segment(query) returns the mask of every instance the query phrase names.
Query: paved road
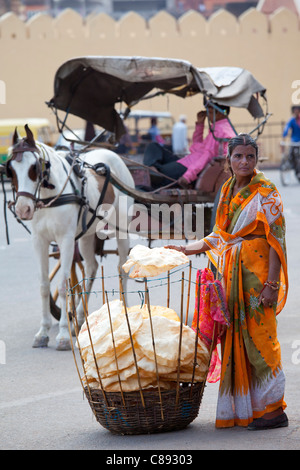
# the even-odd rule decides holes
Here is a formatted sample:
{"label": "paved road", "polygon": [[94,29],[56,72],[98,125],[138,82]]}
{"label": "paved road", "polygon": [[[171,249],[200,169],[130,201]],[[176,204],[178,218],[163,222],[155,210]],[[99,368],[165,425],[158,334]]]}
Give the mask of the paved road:
{"label": "paved road", "polygon": [[[0,364],[0,449],[57,449],[142,450],[153,450],[248,449],[300,449],[300,412],[299,401],[300,379],[300,318],[299,314],[300,288],[300,253],[299,244],[300,222],[300,185],[296,183],[286,189],[280,185],[278,171],[265,171],[277,185],[284,200],[287,225],[287,240],[289,260],[290,292],[286,307],[278,319],[279,336],[282,348],[283,362],[287,381],[286,390],[287,412],[291,423],[288,428],[264,432],[251,433],[244,429],[236,428],[216,431],[214,425],[218,386],[213,384],[207,385],[198,418],[186,429],[182,431],[146,436],[114,436],[97,423],[83,394],[74,363],[72,352],[59,352],[55,350],[55,339],[58,329],[58,323],[54,321],[48,348],[40,350],[31,348],[33,337],[38,329],[40,320],[40,302],[36,263],[31,238],[23,228],[9,217],[11,244],[7,247],[2,212],[0,218],[0,288],[1,302],[0,345],[2,353],[0,362],[4,362],[3,345],[6,347],[5,364]],[[103,261],[106,277],[106,289],[118,289],[117,280],[109,275],[115,274],[117,261],[116,256],[111,256]],[[157,302],[161,302],[165,295],[164,287],[160,286],[151,292]],[[101,294],[92,294],[90,311],[102,304]],[[207,263],[203,257],[193,258],[193,266],[202,267]],[[171,295],[174,306],[179,298],[176,294],[176,284]],[[136,291],[140,288],[136,282],[128,287]],[[0,203],[2,209],[2,192]]]}

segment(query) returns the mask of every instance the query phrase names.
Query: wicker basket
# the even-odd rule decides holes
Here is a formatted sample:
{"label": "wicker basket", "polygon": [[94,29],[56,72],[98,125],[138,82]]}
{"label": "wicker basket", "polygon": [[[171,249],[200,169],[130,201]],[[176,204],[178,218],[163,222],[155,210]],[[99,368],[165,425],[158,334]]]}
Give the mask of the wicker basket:
{"label": "wicker basket", "polygon": [[110,393],[105,393],[106,400],[101,390],[91,389],[85,388],[86,396],[98,422],[112,433],[124,435],[158,433],[178,430],[183,429],[191,423],[198,415],[203,393],[204,383],[193,383],[192,388],[190,384],[180,384],[178,395],[176,389],[161,392],[161,402],[158,398],[157,391],[153,391],[147,390],[143,391],[144,407],[142,402],[140,392],[128,392],[123,394],[125,402],[125,406],[120,392]]}
{"label": "wicker basket", "polygon": [[[103,390],[102,385],[97,388],[91,387],[79,368],[72,340],[71,342],[74,358],[77,370],[85,395],[98,422],[112,433],[122,435],[145,434],[173,431],[185,428],[198,416],[206,381],[212,350],[211,350],[206,372],[203,382],[194,382],[194,370],[191,382],[181,382],[179,372],[177,376],[177,381],[173,383],[173,388],[166,390],[160,387],[158,380],[156,388],[141,389],[136,391],[126,392],[122,389],[118,392],[110,392]],[[68,317],[69,331],[71,336],[71,318],[73,322],[77,339],[79,331],[73,293],[69,283],[68,299],[70,307],[70,318]],[[86,320],[88,317],[88,309],[85,295],[82,296]],[[151,305],[146,281],[145,289],[147,305]],[[198,333],[197,331],[195,346],[195,357],[193,363],[196,364]],[[183,299],[181,305],[181,330],[183,323]],[[84,372],[84,362],[80,348],[79,349],[82,368]],[[120,292],[122,292],[124,305],[126,303],[120,278]],[[181,335],[180,333],[179,344],[179,371],[180,365]],[[181,298],[183,298],[184,277],[182,273],[182,287]],[[103,291],[106,295],[106,300],[108,305],[108,297],[103,284]],[[85,293],[85,284],[83,279],[83,295]],[[152,323],[151,316],[149,311],[149,318]],[[154,345],[154,335],[152,339]],[[105,299],[103,296],[103,304]],[[125,308],[127,318],[127,312]]]}

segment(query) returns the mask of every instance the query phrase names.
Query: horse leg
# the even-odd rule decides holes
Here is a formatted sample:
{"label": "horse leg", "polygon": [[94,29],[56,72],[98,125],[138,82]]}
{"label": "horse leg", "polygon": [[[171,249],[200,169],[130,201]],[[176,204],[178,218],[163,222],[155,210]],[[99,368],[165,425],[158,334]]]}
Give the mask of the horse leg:
{"label": "horse leg", "polygon": [[67,281],[70,275],[71,267],[73,259],[75,245],[73,236],[69,236],[58,242],[58,245],[60,250],[61,270],[61,277],[58,289],[61,311],[61,315],[59,323],[59,332],[56,338],[56,350],[67,350],[71,349],[70,337],[69,332],[66,303]]}
{"label": "horse leg", "polygon": [[35,236],[33,242],[34,240],[34,247],[39,260],[40,291],[42,303],[42,318],[40,328],[34,338],[33,348],[47,347],[49,340],[49,336],[48,334],[52,324],[51,316],[50,311],[50,292],[49,269],[49,243],[42,238]]}
{"label": "horse leg", "polygon": [[130,210],[134,203],[133,199],[129,197],[125,196],[125,199],[122,195],[119,200],[119,203],[115,206],[116,214],[116,218],[119,226],[122,230],[116,232],[117,245],[118,247],[119,261],[118,265],[119,269],[119,273],[121,277],[122,281],[123,290],[125,293],[125,301],[127,297],[126,293],[128,274],[126,274],[122,268],[128,257],[130,245],[129,232],[128,233],[129,221],[129,214]]}
{"label": "horse leg", "polygon": [[84,313],[83,301],[86,301],[87,306],[89,297],[97,271],[98,267],[98,263],[96,259],[95,252],[95,234],[82,237],[79,241],[79,250],[84,260],[85,264],[86,281],[85,282],[85,291],[86,295],[82,296],[82,301],[78,307],[77,312],[77,320],[80,328],[84,321],[85,320]]}

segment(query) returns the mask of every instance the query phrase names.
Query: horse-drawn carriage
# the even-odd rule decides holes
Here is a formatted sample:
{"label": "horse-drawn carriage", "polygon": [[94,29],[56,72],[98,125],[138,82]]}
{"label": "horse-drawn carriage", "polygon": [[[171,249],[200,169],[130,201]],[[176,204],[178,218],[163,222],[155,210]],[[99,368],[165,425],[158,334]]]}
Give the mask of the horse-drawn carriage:
{"label": "horse-drawn carriage", "polygon": [[[66,61],[57,71],[54,82],[54,96],[47,104],[55,112],[59,133],[68,128],[67,119],[69,115],[77,116],[102,128],[103,132],[90,141],[81,142],[83,149],[63,154],[34,141],[29,128],[25,139],[14,138],[11,158],[6,167],[7,174],[11,177],[15,196],[15,207],[19,206],[18,216],[22,219],[32,219],[36,243],[41,262],[43,313],[42,326],[35,339],[35,346],[44,346],[47,342],[47,331],[49,323],[47,302],[51,301],[51,312],[62,324],[58,338],[58,349],[64,349],[69,341],[66,329],[65,291],[65,280],[69,276],[74,250],[74,240],[79,240],[80,255],[74,256],[71,272],[76,283],[76,261],[82,269],[81,256],[87,261],[86,276],[91,280],[95,274],[98,265],[93,259],[95,252],[102,255],[107,253],[104,248],[104,239],[117,234],[119,257],[124,260],[129,252],[128,234],[135,233],[149,240],[177,238],[182,239],[195,238],[210,231],[213,218],[214,204],[219,189],[228,176],[224,169],[224,155],[217,155],[198,176],[194,185],[187,189],[181,187],[176,180],[166,186],[155,190],[151,189],[151,178],[159,174],[144,166],[138,158],[111,154],[126,131],[124,123],[136,105],[142,101],[165,95],[187,98],[202,95],[205,103],[218,110],[220,105],[247,109],[253,118],[259,120],[252,132],[260,135],[268,118],[266,90],[247,70],[233,67],[198,68],[186,61],[172,59],[133,57],[83,57]],[[50,253],[51,257],[60,257],[50,276],[51,282],[60,267],[62,274],[62,279],[56,292],[51,295],[48,282],[48,261],[49,245],[54,241],[58,244],[60,253]],[[162,206],[172,208],[165,220],[156,208]],[[61,297],[61,313],[56,304],[57,297]],[[214,121],[209,121],[210,130],[214,134]],[[122,224],[122,214],[126,216],[126,221]],[[184,216],[185,207],[190,218]],[[132,206],[139,207],[137,211],[132,210]]]}
{"label": "horse-drawn carriage", "polygon": [[[55,95],[48,104],[56,114],[59,131],[63,133],[69,113],[77,116],[102,127],[116,145],[126,132],[125,121],[135,117],[136,112],[135,107],[143,101],[162,96],[175,96],[185,99],[202,93],[207,110],[209,105],[218,110],[218,105],[247,109],[253,118],[258,119],[258,124],[250,133],[257,132],[257,136],[261,133],[268,116],[266,90],[247,70],[235,67],[196,68],[190,62],[171,59],[136,57],[85,57],[72,59],[64,63],[57,71],[54,83]],[[197,201],[213,202],[217,192],[225,177],[223,169],[224,155],[220,154],[201,173],[193,187],[197,192]],[[149,173],[149,169],[137,164],[139,160],[130,158],[126,163],[136,178],[136,183],[140,184],[141,172]],[[219,140],[214,134],[215,121],[211,120],[209,126],[215,138]],[[65,113],[62,120],[58,115],[59,109]],[[96,145],[99,140],[98,136],[89,144]],[[228,116],[224,113],[235,133],[236,131]],[[151,187],[149,176],[144,178]],[[171,185],[175,187],[177,182],[173,181]],[[164,191],[164,199],[168,195]],[[259,103],[262,99],[264,106]]]}

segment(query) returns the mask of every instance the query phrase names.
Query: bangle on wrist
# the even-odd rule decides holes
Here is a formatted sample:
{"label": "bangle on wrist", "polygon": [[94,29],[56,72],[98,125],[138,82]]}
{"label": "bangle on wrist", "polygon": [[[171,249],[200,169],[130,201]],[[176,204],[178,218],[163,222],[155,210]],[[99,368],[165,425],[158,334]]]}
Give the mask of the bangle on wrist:
{"label": "bangle on wrist", "polygon": [[264,284],[264,286],[267,286],[273,289],[274,290],[279,290],[280,285],[279,281],[275,281],[267,280]]}

